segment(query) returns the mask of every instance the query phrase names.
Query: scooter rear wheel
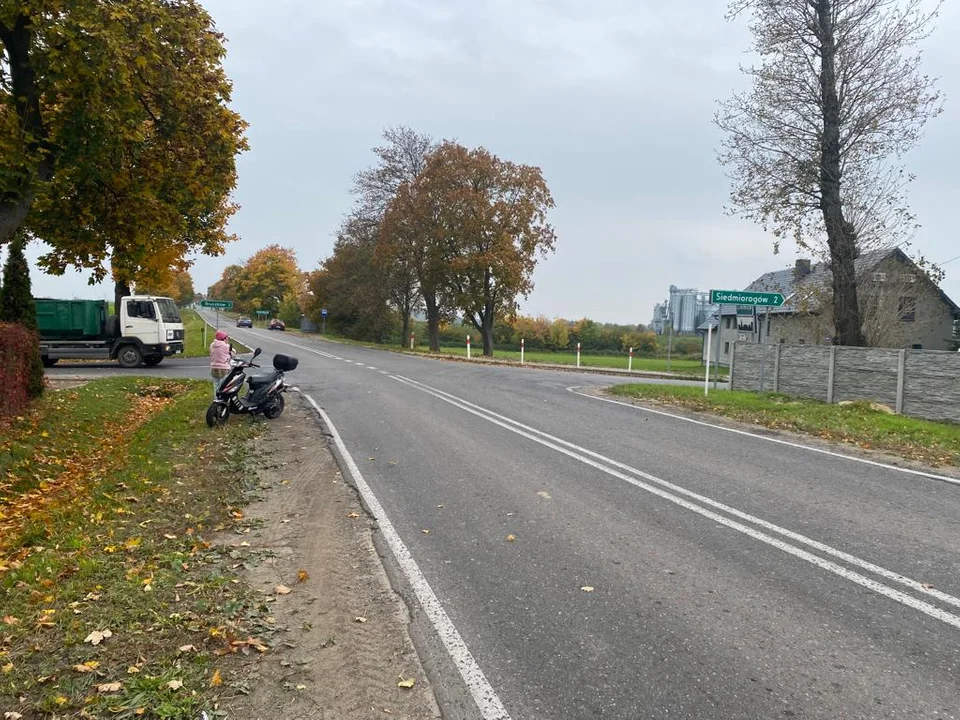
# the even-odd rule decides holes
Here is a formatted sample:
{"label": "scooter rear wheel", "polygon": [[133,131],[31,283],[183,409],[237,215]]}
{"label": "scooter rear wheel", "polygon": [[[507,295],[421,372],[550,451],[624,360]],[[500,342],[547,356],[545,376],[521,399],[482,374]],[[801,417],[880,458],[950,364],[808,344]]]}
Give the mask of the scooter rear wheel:
{"label": "scooter rear wheel", "polygon": [[209,407],[206,413],[206,420],[208,427],[221,427],[226,423],[229,416],[229,408],[226,404],[214,402]]}
{"label": "scooter rear wheel", "polygon": [[269,419],[277,419],[282,413],[285,406],[285,402],[282,394],[278,393],[271,400],[269,405],[264,410],[265,417]]}

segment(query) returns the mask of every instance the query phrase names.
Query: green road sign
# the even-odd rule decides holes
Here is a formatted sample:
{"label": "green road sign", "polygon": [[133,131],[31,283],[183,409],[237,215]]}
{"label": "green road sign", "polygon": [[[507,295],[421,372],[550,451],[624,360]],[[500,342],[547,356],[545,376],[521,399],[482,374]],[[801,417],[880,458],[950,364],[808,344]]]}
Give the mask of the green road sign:
{"label": "green road sign", "polygon": [[784,296],[780,293],[772,293],[745,291],[716,290],[710,290],[710,300],[711,304],[730,304],[773,307],[778,307],[784,304]]}
{"label": "green road sign", "polygon": [[225,300],[201,300],[199,304],[203,307],[207,307],[221,309],[232,309],[233,305],[233,301]]}

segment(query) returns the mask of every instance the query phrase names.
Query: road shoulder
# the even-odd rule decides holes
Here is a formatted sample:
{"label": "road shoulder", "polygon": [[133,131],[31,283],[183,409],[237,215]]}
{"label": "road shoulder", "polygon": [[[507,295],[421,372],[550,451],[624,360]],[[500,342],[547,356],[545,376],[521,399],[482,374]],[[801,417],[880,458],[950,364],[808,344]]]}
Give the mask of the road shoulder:
{"label": "road shoulder", "polygon": [[[245,692],[223,706],[231,718],[405,718],[418,720],[441,717],[432,690],[409,636],[409,615],[401,597],[392,589],[372,540],[374,524],[362,507],[355,490],[345,482],[330,451],[318,419],[302,400],[290,395],[285,415],[268,425],[268,430],[257,442],[259,499],[244,510],[247,532],[217,538],[220,543],[254,552],[260,560],[240,570],[242,579],[261,592],[276,630],[270,651],[244,660]],[[414,682],[410,689],[397,685],[403,680]]]}

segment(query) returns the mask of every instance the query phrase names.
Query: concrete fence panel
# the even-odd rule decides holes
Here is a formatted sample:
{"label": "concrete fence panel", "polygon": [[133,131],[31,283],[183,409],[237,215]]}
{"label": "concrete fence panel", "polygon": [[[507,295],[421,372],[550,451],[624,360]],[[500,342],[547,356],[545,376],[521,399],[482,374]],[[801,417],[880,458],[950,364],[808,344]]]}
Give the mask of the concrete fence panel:
{"label": "concrete fence panel", "polygon": [[786,394],[829,402],[864,400],[882,403],[904,414],[928,419],[960,421],[960,353],[938,351],[830,346],[735,344],[732,389],[769,392],[776,390]]}
{"label": "concrete fence panel", "polygon": [[908,351],[906,355],[903,412],[909,415],[931,419],[951,419],[960,422],[960,352],[928,351]]}
{"label": "concrete fence panel", "polygon": [[781,345],[780,372],[778,387],[779,392],[795,396],[812,398],[824,401],[828,401],[827,392],[829,378],[830,346]]}
{"label": "concrete fence panel", "polygon": [[897,398],[899,350],[852,347],[836,347],[834,402],[862,400],[879,402],[896,409]]}

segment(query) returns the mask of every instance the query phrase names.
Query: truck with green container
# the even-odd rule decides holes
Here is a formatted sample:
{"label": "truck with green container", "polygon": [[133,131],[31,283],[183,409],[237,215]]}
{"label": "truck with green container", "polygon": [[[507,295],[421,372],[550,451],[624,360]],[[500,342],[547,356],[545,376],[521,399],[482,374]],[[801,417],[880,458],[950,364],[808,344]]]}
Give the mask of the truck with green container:
{"label": "truck with green container", "polygon": [[109,314],[106,300],[73,300],[36,298],[35,303],[41,355],[44,366],[51,367],[60,359],[115,359],[122,367],[133,368],[142,365],[153,366],[159,364],[165,357],[184,353],[184,326],[176,304],[171,298],[150,296],[129,296],[121,298],[116,314]]}

